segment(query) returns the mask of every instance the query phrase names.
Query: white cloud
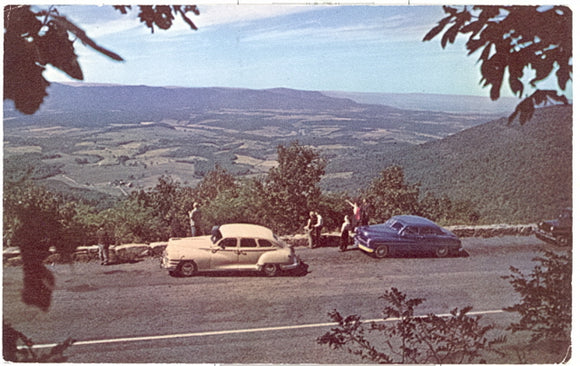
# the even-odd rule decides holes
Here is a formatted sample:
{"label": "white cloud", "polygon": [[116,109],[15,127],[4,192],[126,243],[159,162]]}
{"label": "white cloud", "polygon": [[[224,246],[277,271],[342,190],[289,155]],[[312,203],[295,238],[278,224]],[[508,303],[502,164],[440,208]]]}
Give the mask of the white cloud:
{"label": "white cloud", "polygon": [[248,5],[206,6],[200,5],[199,8],[201,13],[199,17],[196,17],[196,23],[201,27],[205,27],[235,23],[240,24],[247,23],[262,19],[271,19],[279,16],[283,16],[322,9],[324,7],[312,6],[300,6],[278,5]]}
{"label": "white cloud", "polygon": [[279,28],[262,29],[244,38],[245,41],[252,42],[262,42],[267,41],[288,42],[294,40],[302,42],[306,41],[323,42],[335,40],[340,40],[343,42],[380,42],[421,39],[428,30],[431,25],[419,24],[412,22],[409,18],[399,15],[394,16],[381,19],[376,19],[372,22],[368,21],[364,23],[354,24],[341,24],[322,26],[311,25],[288,29],[287,27]]}

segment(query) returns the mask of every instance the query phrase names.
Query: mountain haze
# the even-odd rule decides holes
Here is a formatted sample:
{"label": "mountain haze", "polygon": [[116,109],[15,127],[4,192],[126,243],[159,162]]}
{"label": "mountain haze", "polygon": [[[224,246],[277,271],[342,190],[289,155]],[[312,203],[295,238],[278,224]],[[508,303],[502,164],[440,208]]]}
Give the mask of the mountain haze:
{"label": "mountain haze", "polygon": [[[61,191],[74,191],[85,196],[99,197],[96,202],[104,202],[104,196],[122,196],[133,190],[155,186],[160,175],[169,175],[187,185],[194,185],[217,164],[239,177],[263,176],[276,162],[276,147],[294,141],[315,147],[329,163],[320,186],[327,191],[345,191],[356,194],[385,168],[392,164],[402,165],[409,180],[436,194],[446,194],[453,199],[468,199],[475,202],[485,218],[493,221],[512,220],[527,221],[553,214],[558,206],[569,205],[571,194],[571,107],[541,109],[526,126],[509,125],[500,113],[485,114],[459,111],[479,99],[436,96],[408,99],[417,107],[408,110],[385,105],[360,103],[343,95],[337,98],[325,92],[284,89],[255,90],[224,88],[185,88],[76,84],[52,84],[46,102],[36,114],[29,116],[19,114],[9,102],[4,102],[4,176],[8,180],[21,176],[31,167],[34,179]],[[440,104],[447,112],[427,110],[433,103]],[[424,106],[416,106],[423,98]]]}
{"label": "mountain haze", "polygon": [[510,114],[521,100],[511,97],[503,97],[493,102],[489,97],[458,95],[429,94],[421,93],[364,93],[327,91],[322,94],[333,97],[346,98],[359,103],[368,104],[386,105],[391,107],[409,110],[419,110],[443,112],[456,113],[474,113],[496,115]]}

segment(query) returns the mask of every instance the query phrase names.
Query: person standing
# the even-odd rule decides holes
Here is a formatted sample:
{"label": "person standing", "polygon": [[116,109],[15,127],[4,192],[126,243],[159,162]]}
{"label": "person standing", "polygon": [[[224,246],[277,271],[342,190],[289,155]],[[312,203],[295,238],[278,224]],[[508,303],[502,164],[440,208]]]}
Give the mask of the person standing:
{"label": "person standing", "polygon": [[342,225],[341,230],[341,234],[340,251],[345,251],[347,248],[349,244],[350,235],[351,227],[351,223],[348,215],[345,215],[343,224]]}
{"label": "person standing", "polygon": [[200,222],[201,220],[201,211],[199,207],[199,203],[195,202],[193,205],[193,210],[189,211],[189,215],[191,231],[193,237],[202,235],[201,234]]}
{"label": "person standing", "polygon": [[369,225],[370,213],[370,205],[366,199],[366,198],[362,200],[361,211],[361,226],[367,226]]}
{"label": "person standing", "polygon": [[109,263],[109,243],[107,239],[106,231],[104,230],[103,226],[100,226],[96,233],[97,237],[97,244],[98,244],[100,264],[103,265],[108,265]]}
{"label": "person standing", "polygon": [[314,249],[314,234],[315,236],[314,230],[314,226],[316,218],[313,211],[309,212],[309,217],[306,225],[304,228],[307,233],[308,241],[308,245],[310,249]]}
{"label": "person standing", "polygon": [[323,225],[323,220],[321,215],[317,212],[315,212],[316,220],[314,227],[315,234],[315,238],[314,242],[316,247],[322,246],[321,245],[321,232]]}
{"label": "person standing", "polygon": [[346,200],[346,202],[350,204],[353,208],[353,212],[351,229],[354,230],[355,227],[359,226],[359,225],[361,218],[361,208],[358,203],[357,201],[353,202]]}
{"label": "person standing", "polygon": [[306,226],[304,227],[307,232],[308,238],[309,248],[312,249],[320,245],[320,236],[323,223],[321,215],[313,211],[309,212],[309,218]]}

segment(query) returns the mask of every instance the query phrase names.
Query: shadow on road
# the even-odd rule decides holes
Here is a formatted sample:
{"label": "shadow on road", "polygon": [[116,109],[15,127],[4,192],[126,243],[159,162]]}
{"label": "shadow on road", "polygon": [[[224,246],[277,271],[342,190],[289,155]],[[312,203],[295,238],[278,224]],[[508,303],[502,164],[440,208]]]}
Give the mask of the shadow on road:
{"label": "shadow on road", "polygon": [[[449,254],[448,256],[440,258],[434,253],[425,252],[417,253],[399,252],[401,253],[391,253],[385,258],[435,258],[439,259],[452,258],[465,258],[470,256],[467,251],[463,250],[456,254]],[[369,256],[374,257],[374,254],[360,251]],[[359,250],[356,248],[350,248],[349,250]],[[375,258],[378,259],[386,259],[384,258]]]}

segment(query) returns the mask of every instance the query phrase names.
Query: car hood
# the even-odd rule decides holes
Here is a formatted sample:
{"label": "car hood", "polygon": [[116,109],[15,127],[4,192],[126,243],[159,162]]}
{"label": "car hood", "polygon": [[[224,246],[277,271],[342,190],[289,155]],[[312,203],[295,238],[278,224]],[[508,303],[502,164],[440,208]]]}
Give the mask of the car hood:
{"label": "car hood", "polygon": [[395,236],[399,233],[393,229],[389,226],[385,224],[377,224],[375,225],[364,226],[357,228],[357,232],[362,234],[366,236]]}
{"label": "car hood", "polygon": [[187,249],[196,248],[208,248],[212,246],[211,237],[209,236],[200,236],[198,237],[175,238],[171,238],[168,243],[168,247],[175,248],[189,248]]}

